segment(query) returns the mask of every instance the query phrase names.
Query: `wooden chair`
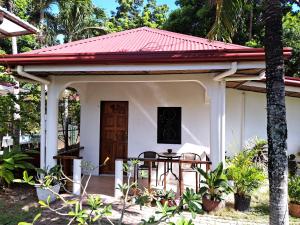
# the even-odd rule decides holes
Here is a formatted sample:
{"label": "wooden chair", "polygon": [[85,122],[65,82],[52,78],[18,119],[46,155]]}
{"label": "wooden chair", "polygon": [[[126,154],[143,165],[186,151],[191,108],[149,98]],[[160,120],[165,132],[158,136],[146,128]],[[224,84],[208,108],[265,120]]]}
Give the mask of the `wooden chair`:
{"label": "wooden chair", "polygon": [[[158,158],[158,154],[156,152],[152,151],[146,151],[139,154],[138,159],[154,159],[154,160]],[[139,165],[137,168],[137,179],[138,181],[139,171],[140,170],[147,170],[148,172],[149,166],[149,162],[143,162],[143,164]],[[158,163],[154,162],[152,162],[152,169],[155,169],[156,171],[156,187],[158,184]]]}
{"label": "wooden chair", "polygon": [[[196,183],[196,192],[198,192],[199,184],[199,175],[195,169],[196,165],[197,164],[187,163],[181,163],[181,171],[182,173],[187,172],[193,172],[195,173]],[[182,153],[180,159],[183,160],[201,160],[201,156],[195,153]]]}

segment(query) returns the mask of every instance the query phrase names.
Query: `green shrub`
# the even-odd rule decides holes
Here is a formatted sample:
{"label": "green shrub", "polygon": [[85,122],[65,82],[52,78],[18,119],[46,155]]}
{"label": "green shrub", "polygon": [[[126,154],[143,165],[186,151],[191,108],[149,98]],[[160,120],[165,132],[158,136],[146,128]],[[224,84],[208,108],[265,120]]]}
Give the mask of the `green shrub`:
{"label": "green shrub", "polygon": [[3,155],[0,156],[0,180],[2,184],[10,184],[15,178],[15,173],[16,173],[18,169],[34,169],[34,166],[26,160],[32,159],[28,155],[21,151],[17,150],[13,150],[9,151],[8,149],[4,151]]}
{"label": "green shrub", "polygon": [[58,184],[64,184],[63,181],[62,171],[61,166],[57,165],[47,170],[46,170],[39,168],[36,169],[37,173],[37,181],[38,179],[39,183],[42,183],[49,187],[50,186],[54,186]]}
{"label": "green shrub", "polygon": [[209,199],[215,201],[219,201],[223,199],[223,196],[231,191],[231,189],[228,184],[226,175],[224,172],[223,167],[223,163],[220,163],[215,170],[206,172],[199,167],[196,168],[197,172],[201,174],[205,179],[200,181],[203,185],[204,184],[200,189],[200,193],[204,196],[209,197]]}
{"label": "green shrub", "polygon": [[294,176],[289,179],[288,188],[288,192],[290,200],[291,203],[300,204],[300,176]]}
{"label": "green shrub", "polygon": [[226,171],[227,175],[229,179],[234,181],[234,192],[240,196],[249,196],[254,191],[260,187],[266,178],[263,168],[252,160],[255,153],[255,151],[249,150],[245,150],[235,155],[232,159],[228,160],[228,167]]}

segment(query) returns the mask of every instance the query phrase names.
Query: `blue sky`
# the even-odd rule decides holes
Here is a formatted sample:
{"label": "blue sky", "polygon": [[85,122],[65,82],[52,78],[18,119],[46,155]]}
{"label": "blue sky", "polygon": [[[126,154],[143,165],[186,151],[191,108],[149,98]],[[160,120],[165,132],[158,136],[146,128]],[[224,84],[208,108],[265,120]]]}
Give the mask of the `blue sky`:
{"label": "blue sky", "polygon": [[[117,4],[115,0],[93,0],[93,3],[98,6],[105,9],[108,14],[111,10],[115,10]],[[170,10],[176,9],[175,0],[157,0],[157,4],[167,4],[169,6]]]}

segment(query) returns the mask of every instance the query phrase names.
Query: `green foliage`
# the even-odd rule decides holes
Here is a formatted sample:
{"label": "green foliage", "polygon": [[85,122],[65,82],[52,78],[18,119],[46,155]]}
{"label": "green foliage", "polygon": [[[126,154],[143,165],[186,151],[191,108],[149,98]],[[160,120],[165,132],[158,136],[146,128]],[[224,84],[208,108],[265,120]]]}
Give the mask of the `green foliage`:
{"label": "green foliage", "polygon": [[176,3],[180,7],[171,12],[166,22],[163,26],[163,28],[171,31],[176,32],[193,35],[196,36],[205,37],[209,31],[214,21],[215,14],[214,9],[212,9],[206,1],[190,0],[192,1],[181,0],[176,1]]}
{"label": "green foliage", "polygon": [[36,215],[39,211],[40,210],[34,207],[31,207],[29,211],[24,209],[25,204],[24,201],[16,201],[13,203],[8,203],[8,202],[4,200],[6,199],[1,197],[0,200],[0,210],[2,213],[0,214],[0,218],[1,224],[10,225],[14,225],[19,224],[20,221],[24,221],[32,218],[33,220],[35,213]]}
{"label": "green foliage", "polygon": [[183,193],[182,198],[182,204],[183,206],[187,206],[188,210],[192,213],[193,218],[195,218],[196,214],[197,213],[201,213],[202,211],[201,199],[201,195],[196,193],[193,189],[187,188],[185,192]]}
{"label": "green foliage", "polygon": [[194,225],[193,221],[191,219],[187,219],[183,217],[181,217],[176,223],[172,222],[168,224],[171,225]]}
{"label": "green foliage", "polygon": [[[28,176],[27,170],[23,172],[23,180],[15,180],[15,182],[24,183],[35,186],[37,185],[45,189],[50,191],[60,199],[64,204],[58,208],[53,208],[50,204],[50,197],[49,195],[46,201],[39,201],[40,207],[44,209],[48,209],[53,212],[70,219],[70,225],[74,220],[80,225],[94,224],[102,219],[110,215],[112,208],[110,204],[105,205],[102,200],[99,196],[93,196],[86,193],[86,186],[83,190],[83,193],[84,194],[77,199],[66,200],[63,195],[55,192],[50,188],[57,183],[61,183],[62,180],[65,179],[64,174],[61,173],[61,169],[58,165],[48,170],[37,169],[38,172],[44,176],[37,179],[37,183],[35,183],[32,176]],[[37,214],[34,219],[32,223],[21,222],[18,224],[29,225],[34,225],[41,215]],[[87,198],[87,203],[83,205],[83,195]],[[90,180],[90,174],[88,181]]]}
{"label": "green foliage", "polygon": [[[49,169],[43,170],[45,169],[38,168],[36,169],[37,173],[37,177],[38,182],[42,184],[42,187],[50,187],[54,186],[58,184],[63,184],[62,168],[58,165],[55,166]],[[24,177],[23,179],[25,180]]]}
{"label": "green foliage", "polygon": [[[31,135],[35,134],[39,132],[40,122],[40,115],[39,111],[40,105],[40,86],[36,84],[32,84],[24,82],[19,82],[20,89],[25,91],[21,91],[18,98],[11,93],[0,97],[0,139],[7,134],[15,134],[13,129],[21,129],[23,134],[27,134]],[[11,86],[15,86],[16,81],[13,77],[6,73],[0,73],[0,83],[6,83]],[[14,119],[14,115],[17,111],[14,104],[17,104],[21,107],[19,113],[20,117],[19,121]],[[19,136],[13,136],[15,143],[18,143]]]}
{"label": "green foliage", "polygon": [[286,75],[289,76],[293,76],[300,77],[300,41],[299,43],[300,37],[300,12],[295,13],[293,12],[288,12],[283,18],[283,42],[285,46],[291,47],[293,48],[293,52],[292,57],[287,63],[286,70]]}
{"label": "green foliage", "polygon": [[288,157],[288,166],[289,176],[295,176],[297,172],[298,168],[298,164],[296,160],[296,156],[294,154],[290,154]]}
{"label": "green foliage", "polygon": [[300,176],[292,176],[294,177],[290,177],[288,185],[288,192],[290,200],[290,202],[300,205]]}
{"label": "green foliage", "polygon": [[10,184],[15,178],[15,173],[20,169],[24,170],[25,169],[34,169],[34,166],[30,163],[27,161],[32,158],[30,157],[26,154],[18,150],[13,150],[9,151],[8,148],[6,151],[5,149],[3,155],[0,156],[0,179],[2,183],[5,183]]}
{"label": "green foliage", "polygon": [[228,162],[227,174],[228,178],[234,181],[234,191],[240,196],[244,196],[251,195],[253,191],[259,188],[263,183],[266,178],[265,174],[262,167],[260,165],[253,162],[253,157],[256,153],[256,148],[251,149],[247,149],[242,151],[237,154],[231,159]]}
{"label": "green foliage", "polygon": [[144,26],[148,26],[154,28],[160,28],[165,22],[167,18],[168,6],[166,5],[157,5],[156,0],[148,0],[144,6],[144,0],[140,0],[136,1],[132,0],[117,0],[118,4],[119,4],[115,11],[112,12],[112,16],[106,24],[107,27],[110,32],[114,32],[119,31],[131,29]]}
{"label": "green foliage", "polygon": [[205,179],[200,181],[202,182],[200,183],[204,184],[200,189],[200,193],[204,196],[209,197],[210,200],[218,201],[222,200],[225,194],[228,194],[231,190],[232,189],[228,186],[227,177],[223,169],[223,163],[220,163],[215,170],[205,172],[205,171],[200,168],[202,167],[196,167],[196,171]]}
{"label": "green foliage", "polygon": [[156,216],[154,215],[151,216],[148,220],[142,219],[142,224],[146,225],[151,224],[159,224],[166,221],[170,221],[168,220],[178,213],[178,210],[179,208],[175,206],[168,206],[168,202],[166,201],[163,205],[158,201],[156,202],[157,206],[157,211],[155,212]]}
{"label": "green foliage", "polygon": [[59,1],[59,12],[57,20],[59,33],[64,35],[65,41],[68,42],[72,41],[86,38],[101,34],[106,33],[103,27],[104,21],[105,23],[106,16],[104,12],[101,8],[94,6],[91,0],[67,0],[63,1]]}
{"label": "green foliage", "polygon": [[167,191],[161,190],[160,190],[156,191],[157,202],[158,201],[159,201],[163,199],[166,200],[175,200],[175,196],[176,196],[175,192],[172,190],[165,190]]}

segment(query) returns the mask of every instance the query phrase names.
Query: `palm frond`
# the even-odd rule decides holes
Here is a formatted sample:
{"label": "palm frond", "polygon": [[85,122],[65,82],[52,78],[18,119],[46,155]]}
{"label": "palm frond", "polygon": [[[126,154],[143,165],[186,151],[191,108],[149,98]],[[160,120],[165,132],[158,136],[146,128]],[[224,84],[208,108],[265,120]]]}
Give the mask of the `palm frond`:
{"label": "palm frond", "polygon": [[236,25],[241,15],[243,7],[246,3],[246,0],[209,0],[210,5],[215,7],[216,9],[215,21],[212,27],[207,36],[210,40],[220,40],[230,42],[232,41],[232,37],[236,31]]}

